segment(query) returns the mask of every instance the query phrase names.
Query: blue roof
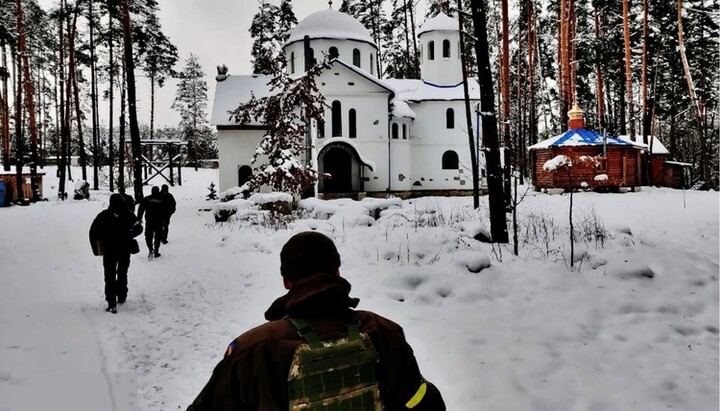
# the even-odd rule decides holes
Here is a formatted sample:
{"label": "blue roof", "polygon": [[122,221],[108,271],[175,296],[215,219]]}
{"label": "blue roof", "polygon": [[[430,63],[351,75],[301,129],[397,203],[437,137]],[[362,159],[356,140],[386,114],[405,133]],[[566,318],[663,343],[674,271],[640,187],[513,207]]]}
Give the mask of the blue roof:
{"label": "blue roof", "polygon": [[[584,129],[570,129],[559,135],[548,139],[547,139],[529,147],[529,149],[537,149],[550,147],[567,146],[598,145],[603,145],[603,135],[595,131]],[[632,146],[634,145],[630,142],[609,135],[604,138],[606,139],[605,144],[610,145],[617,145]]]}

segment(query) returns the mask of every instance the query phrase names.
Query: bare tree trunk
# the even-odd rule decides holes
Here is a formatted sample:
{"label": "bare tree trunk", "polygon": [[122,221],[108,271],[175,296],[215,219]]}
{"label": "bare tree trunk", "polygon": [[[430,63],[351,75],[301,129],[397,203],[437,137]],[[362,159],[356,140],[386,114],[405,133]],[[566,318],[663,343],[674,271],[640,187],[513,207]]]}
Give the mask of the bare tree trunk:
{"label": "bare tree trunk", "polygon": [[69,31],[68,45],[69,59],[69,79],[70,83],[67,87],[72,87],[73,96],[77,126],[79,148],[80,152],[79,155],[82,172],[82,179],[87,181],[87,162],[85,150],[85,145],[82,127],[82,113],[80,105],[79,91],[79,87],[77,79],[77,67],[75,57],[75,42],[77,38],[77,18],[79,13],[79,9],[76,4],[71,27]]}
{"label": "bare tree trunk", "polygon": [[15,152],[16,178],[15,183],[16,203],[24,203],[24,200],[22,172],[24,165],[23,117],[22,114],[22,74],[21,59],[17,50],[13,62],[16,80],[14,85],[16,98],[15,103],[15,133],[16,143]]}
{"label": "bare tree trunk", "polygon": [[510,87],[509,40],[510,32],[509,27],[508,4],[508,0],[501,0],[502,28],[501,78],[502,112],[501,122],[502,126],[502,131],[504,167],[504,175],[503,179],[504,183],[504,199],[505,205],[508,209],[511,204],[511,171],[513,167],[513,147],[511,138],[510,121]]}
{"label": "bare tree trunk", "polygon": [[64,201],[66,198],[66,190],[65,186],[67,177],[66,173],[69,138],[68,124],[69,120],[68,115],[68,111],[69,101],[66,101],[67,93],[66,88],[68,88],[65,67],[65,31],[64,27],[65,23],[66,4],[65,0],[61,0],[59,19],[59,47],[60,105],[59,104],[61,132],[60,136],[61,142],[58,163],[59,176],[58,197]]}
{"label": "bare tree trunk", "polygon": [[682,14],[682,0],[678,0],[677,5],[678,15],[677,13],[679,50],[683,66],[689,93],[695,113],[695,117],[700,135],[701,156],[700,157],[700,168],[703,180],[707,181],[707,165],[705,160],[706,156],[706,144],[704,136],[703,117],[701,108],[697,96],[694,83],[685,51]]}
{"label": "bare tree trunk", "polygon": [[136,92],[134,72],[134,64],[132,50],[131,23],[129,9],[129,0],[122,0],[123,13],[123,25],[127,87],[128,97],[128,105],[130,128],[133,162],[133,171],[135,199],[139,201],[143,198],[142,181],[142,164],[140,138],[137,116],[136,103]]}
{"label": "bare tree trunk", "polygon": [[[458,12],[458,17],[460,36],[460,40],[459,53],[460,53],[462,69],[465,107],[466,121],[471,162],[472,171],[473,193],[473,203],[475,209],[479,208],[479,177],[478,160],[476,154],[471,112],[469,90],[467,79],[468,75],[467,58],[465,54],[463,30],[464,17],[462,12]],[[458,10],[463,10],[462,0],[457,0],[457,4]]]}
{"label": "bare tree trunk", "polygon": [[527,0],[528,20],[527,26],[528,30],[527,42],[528,56],[529,97],[530,101],[529,114],[529,122],[528,127],[529,131],[528,136],[528,144],[531,145],[537,143],[537,126],[536,111],[535,88],[535,50],[536,36],[534,20],[533,0]]}
{"label": "bare tree trunk", "polygon": [[420,70],[419,63],[417,42],[416,29],[415,18],[414,14],[415,2],[414,0],[410,0],[409,12],[410,14],[410,24],[412,32],[413,50],[414,55],[413,62],[414,74],[414,78],[419,79],[420,77]]}
{"label": "bare tree trunk", "polygon": [[492,242],[505,243],[509,241],[503,196],[502,177],[498,139],[497,121],[494,104],[494,93],[492,85],[492,72],[490,64],[489,51],[487,36],[487,12],[483,0],[471,0],[471,4],[473,19],[474,33],[477,40],[475,46],[478,68],[478,72],[481,94],[481,108],[483,135],[487,161],[488,175],[489,204]]}
{"label": "bare tree trunk", "polygon": [[91,59],[90,65],[91,73],[91,106],[92,124],[93,146],[93,170],[94,174],[93,179],[93,190],[99,190],[99,159],[98,155],[99,143],[99,134],[97,116],[98,107],[97,96],[97,87],[96,64],[94,37],[94,25],[93,4],[93,0],[88,0],[89,9],[88,13],[89,25],[89,36]]}
{"label": "bare tree trunk", "polygon": [[[108,146],[109,178],[109,188],[111,192],[114,192],[114,150],[113,146],[114,128],[114,89],[115,67],[114,53],[113,36],[109,34],[108,38],[109,60],[109,134],[108,138],[109,142]],[[108,17],[109,15],[108,29],[109,33],[113,33],[113,0],[108,0]]]}
{"label": "bare tree trunk", "polygon": [[[118,182],[118,186],[120,193],[125,194],[125,169],[126,147],[125,139],[126,123],[126,91],[125,82],[121,80],[121,92],[120,101],[121,109],[119,131],[119,139],[118,148],[119,154],[118,163],[119,171]],[[125,78],[125,66],[123,61],[123,78]]]}
{"label": "bare tree trunk", "polygon": [[[599,62],[595,62],[596,85],[597,105],[597,111],[599,123],[599,128],[604,131],[606,129],[605,106],[603,87],[603,80],[601,68]],[[594,10],[595,34],[596,39],[599,43],[601,40],[601,34],[599,14],[597,9]]]}
{"label": "bare tree trunk", "polygon": [[18,35],[18,52],[20,56],[20,61],[23,71],[24,86],[27,103],[27,107],[31,137],[31,155],[30,166],[31,178],[32,196],[31,200],[34,202],[39,200],[40,196],[37,177],[37,151],[38,133],[36,119],[36,108],[34,102],[34,91],[30,71],[24,21],[24,15],[22,6],[20,0],[16,0],[17,23]]}
{"label": "bare tree trunk", "polygon": [[2,155],[3,169],[6,173],[10,171],[10,141],[9,118],[10,114],[9,109],[8,79],[10,74],[9,73],[7,61],[5,38],[0,39],[0,53],[2,53],[2,64],[3,70],[0,74],[2,78],[2,101],[0,101],[0,114],[1,118],[0,131],[2,134]]}
{"label": "bare tree trunk", "polygon": [[623,0],[623,28],[624,32],[625,54],[626,83],[627,103],[628,112],[629,134],[631,140],[636,141],[635,120],[635,112],[634,108],[633,87],[632,60],[630,39],[629,18],[629,0]]}
{"label": "bare tree trunk", "polygon": [[560,127],[562,131],[566,126],[566,117],[569,110],[569,103],[567,99],[568,92],[567,87],[567,78],[569,74],[567,71],[568,60],[567,49],[567,39],[568,35],[567,24],[567,0],[560,0],[560,25],[559,30],[558,59],[559,69],[558,82],[560,101]]}
{"label": "bare tree trunk", "polygon": [[154,75],[150,75],[151,89],[151,102],[150,123],[149,138],[152,140],[154,137],[154,125],[155,103],[155,88],[156,80]]}

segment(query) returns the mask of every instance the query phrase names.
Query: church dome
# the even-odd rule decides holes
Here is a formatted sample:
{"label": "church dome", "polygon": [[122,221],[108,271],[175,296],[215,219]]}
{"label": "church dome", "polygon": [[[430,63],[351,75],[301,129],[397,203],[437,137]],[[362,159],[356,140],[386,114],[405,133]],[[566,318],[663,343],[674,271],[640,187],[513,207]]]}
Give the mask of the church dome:
{"label": "church dome", "polygon": [[458,31],[459,22],[446,14],[441,12],[435,16],[427,20],[423,24],[419,29],[418,36],[427,32],[434,31]]}
{"label": "church dome", "polygon": [[332,9],[326,9],[312,14],[300,21],[291,32],[286,45],[303,40],[306,35],[313,39],[339,39],[354,40],[368,43],[374,45],[374,41],[369,32],[360,22],[348,14],[339,12]]}

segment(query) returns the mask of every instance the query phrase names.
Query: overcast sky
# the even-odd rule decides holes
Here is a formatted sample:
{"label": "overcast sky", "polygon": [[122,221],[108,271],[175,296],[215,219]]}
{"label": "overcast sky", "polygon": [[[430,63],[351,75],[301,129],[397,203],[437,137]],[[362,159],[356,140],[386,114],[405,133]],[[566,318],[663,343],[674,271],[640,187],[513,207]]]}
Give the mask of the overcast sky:
{"label": "overcast sky", "polygon": [[[259,0],[158,0],[160,10],[159,15],[163,31],[177,47],[180,59],[176,68],[179,72],[185,65],[185,61],[191,53],[197,55],[204,71],[208,87],[208,120],[212,109],[215,85],[216,65],[223,64],[228,66],[230,74],[248,74],[252,72],[251,58],[250,54],[252,41],[248,31],[254,14],[258,11]],[[176,126],[181,118],[171,107],[176,92],[177,80],[169,79],[163,88],[156,89],[155,127]],[[142,72],[136,70],[138,119],[142,123],[149,124],[150,114],[150,99],[149,82],[142,77]],[[328,8],[328,0],[292,0],[293,8],[299,21],[313,13]],[[420,0],[418,10],[418,23],[423,22],[425,0]],[[46,9],[56,5],[58,0],[37,0]],[[107,109],[101,109],[101,122],[107,125]],[[335,0],[332,7],[337,10],[342,4],[342,0]],[[281,0],[268,0],[272,3],[279,4]]]}

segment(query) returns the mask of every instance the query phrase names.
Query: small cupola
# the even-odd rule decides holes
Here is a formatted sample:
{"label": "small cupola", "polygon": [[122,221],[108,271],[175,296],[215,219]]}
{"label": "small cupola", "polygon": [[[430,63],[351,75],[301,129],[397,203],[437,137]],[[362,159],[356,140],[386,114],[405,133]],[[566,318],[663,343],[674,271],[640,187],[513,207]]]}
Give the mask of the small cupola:
{"label": "small cupola", "polygon": [[584,112],[578,105],[576,101],[570,111],[568,111],[569,123],[569,129],[584,129],[585,127]]}

